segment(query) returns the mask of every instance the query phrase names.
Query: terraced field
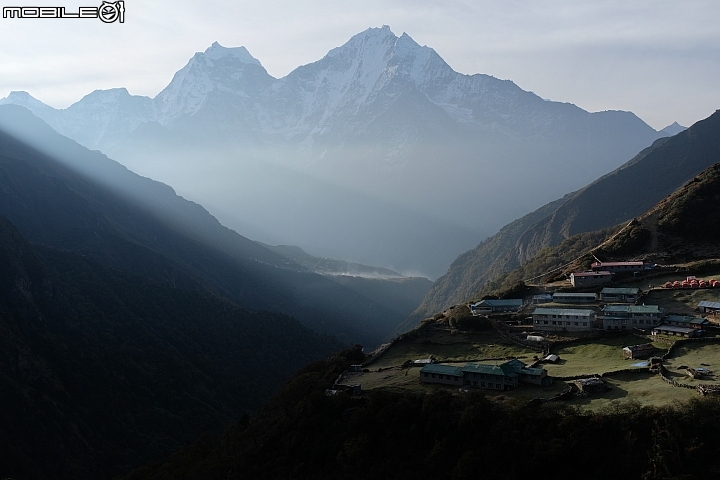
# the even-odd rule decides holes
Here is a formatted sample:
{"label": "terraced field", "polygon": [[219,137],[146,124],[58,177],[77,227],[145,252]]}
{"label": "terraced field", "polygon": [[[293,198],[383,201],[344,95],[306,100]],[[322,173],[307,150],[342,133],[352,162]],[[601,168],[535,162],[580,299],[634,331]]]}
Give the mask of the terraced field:
{"label": "terraced field", "polygon": [[[527,363],[531,362],[536,353],[508,341],[494,332],[464,333],[430,328],[416,338],[400,342],[390,348],[375,362],[368,366],[369,371],[352,380],[361,383],[364,390],[381,389],[392,391],[430,392],[441,387],[458,391],[456,387],[421,384],[419,367],[403,368],[404,362],[432,356],[442,363],[462,366],[468,361],[479,361],[492,358],[516,357]],[[697,392],[691,389],[671,387],[657,375],[638,368],[638,372],[631,372],[605,378],[610,389],[603,393],[596,393],[584,398],[574,398],[568,403],[582,410],[601,411],[614,409],[628,402],[637,402],[642,405],[660,406],[697,397]],[[622,346],[644,343],[643,339],[632,335],[580,341],[553,349],[562,359],[556,364],[543,364],[551,376],[591,375],[631,368],[639,361],[623,359]],[[704,367],[720,372],[720,343],[707,343],[693,342],[678,347],[665,363],[671,377],[682,383],[718,383],[714,376],[694,380],[679,370],[679,366]],[[533,385],[521,384],[511,392],[485,392],[489,396],[499,401],[524,402],[538,397],[549,398],[563,391],[569,384],[557,379],[552,386],[543,388]],[[656,343],[661,353],[667,349],[668,344]]]}

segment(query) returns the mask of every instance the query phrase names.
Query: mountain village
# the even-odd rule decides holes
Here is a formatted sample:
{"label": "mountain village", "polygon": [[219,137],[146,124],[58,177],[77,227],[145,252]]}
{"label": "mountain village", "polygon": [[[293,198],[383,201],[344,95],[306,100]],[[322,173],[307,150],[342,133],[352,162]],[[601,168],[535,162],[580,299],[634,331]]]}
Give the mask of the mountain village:
{"label": "mountain village", "polygon": [[[597,262],[591,264],[591,270],[572,272],[565,281],[536,287],[543,291],[521,298],[488,298],[469,304],[456,306],[426,321],[414,331],[401,335],[372,354],[368,362],[339,377],[333,391],[350,388],[356,394],[367,388],[437,388],[456,388],[460,393],[475,389],[511,397],[521,389],[520,397],[544,402],[605,395],[612,388],[610,378],[641,378],[650,382],[657,377],[669,385],[696,391],[702,395],[720,392],[713,370],[720,367],[720,290],[720,282],[713,278],[704,278],[653,264],[632,261],[618,262]],[[438,335],[459,336],[479,322],[486,322],[493,334],[487,337],[506,344],[505,355],[491,358],[475,358],[467,353],[473,348],[467,344],[456,347],[454,352],[437,341]],[[604,350],[593,367],[592,355],[583,359],[582,373],[572,367],[573,355],[566,356],[565,352],[577,347]],[[679,348],[691,349],[701,345],[702,355],[689,355],[696,361],[691,365],[678,365],[670,372],[671,358],[679,359]],[[691,304],[667,302],[674,297],[699,298]],[[423,352],[423,358],[413,358],[410,352]],[[651,403],[664,402],[656,396]],[[607,356],[614,357],[607,366]],[[399,355],[393,350],[406,350]],[[401,359],[401,365],[391,365]],[[669,394],[668,401],[677,397]]]}

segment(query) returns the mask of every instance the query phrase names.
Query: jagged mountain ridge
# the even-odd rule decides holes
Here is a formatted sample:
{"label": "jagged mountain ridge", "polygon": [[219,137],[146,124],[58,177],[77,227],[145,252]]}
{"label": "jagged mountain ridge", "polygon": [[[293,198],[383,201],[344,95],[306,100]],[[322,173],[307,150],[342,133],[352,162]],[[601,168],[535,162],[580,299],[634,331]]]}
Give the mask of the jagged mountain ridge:
{"label": "jagged mountain ridge", "polygon": [[[235,97],[251,99],[271,106],[255,105],[256,110],[264,108],[270,112],[257,113],[254,122],[262,133],[277,134],[300,143],[312,143],[315,135],[327,133],[330,129],[322,127],[336,117],[344,117],[348,111],[353,115],[377,98],[389,87],[401,82],[412,85],[459,123],[473,123],[487,128],[512,127],[513,134],[540,135],[558,127],[552,123],[551,110],[563,110],[581,115],[588,113],[573,105],[545,101],[533,93],[524,91],[508,80],[500,80],[485,74],[465,75],[457,73],[431,48],[419,45],[405,33],[397,37],[385,26],[377,29],[372,28],[355,36],[343,46],[332,49],[323,59],[297,68],[284,78],[276,79],[269,75],[262,66],[244,47],[226,48],[216,42],[203,53],[196,53],[186,66],[177,72],[168,86],[154,98],[132,95],[124,88],[94,91],[66,109],[54,109],[33,98],[26,92],[13,92],[1,102],[25,106],[60,132],[86,146],[101,148],[112,142],[106,136],[115,131],[131,132],[141,123],[155,121],[166,127],[196,114],[219,94],[231,94]],[[90,116],[102,126],[91,132],[80,132],[75,123],[83,116]],[[600,112],[599,116],[610,113],[625,114],[629,112]],[[283,99],[290,99],[289,106],[281,103]],[[283,115],[288,110],[295,114]],[[512,115],[506,113],[509,105]]]}
{"label": "jagged mountain ridge", "polygon": [[410,325],[425,316],[441,311],[449,305],[462,302],[483,290],[487,283],[494,280],[499,284],[507,273],[532,259],[543,248],[557,245],[566,239],[582,232],[591,232],[616,225],[641,215],[684,183],[720,159],[720,111],[672,137],[658,140],[652,146],[645,149],[624,165],[580,190],[542,207],[536,211],[509,224],[498,233],[458,258],[443,277],[437,280],[419,308],[403,325]]}
{"label": "jagged mountain ridge", "polygon": [[[386,26],[361,32],[317,61],[297,68],[283,78],[274,78],[243,48],[226,48],[215,43],[203,53],[197,53],[154,99],[132,96],[124,89],[95,92],[64,110],[53,110],[22,94],[12,94],[2,102],[24,104],[58,131],[91,148],[98,148],[136,172],[166,182],[209,208],[224,223],[268,244],[297,244],[314,254],[387,267],[405,273],[413,269],[432,277],[442,274],[455,256],[513,219],[608,172],[661,135],[630,112],[613,111],[589,113],[571,104],[547,101],[509,81],[482,74],[466,75],[454,71],[433,49],[419,45],[406,34],[398,37]],[[235,207],[253,204],[256,208]]]}

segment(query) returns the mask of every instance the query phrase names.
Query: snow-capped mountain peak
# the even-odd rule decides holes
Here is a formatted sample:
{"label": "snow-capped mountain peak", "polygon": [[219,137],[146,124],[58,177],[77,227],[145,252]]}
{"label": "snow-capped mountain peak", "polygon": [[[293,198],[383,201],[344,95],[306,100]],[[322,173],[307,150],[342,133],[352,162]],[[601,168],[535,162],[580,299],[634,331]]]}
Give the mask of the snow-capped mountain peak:
{"label": "snow-capped mountain peak", "polygon": [[[161,124],[165,125],[182,115],[190,116],[197,112],[205,102],[209,93],[216,89],[241,93],[238,89],[238,84],[247,69],[258,67],[266,73],[259,60],[255,59],[244,47],[227,48],[222,46],[216,41],[204,53],[197,52],[186,65],[175,74],[171,82],[155,99],[157,119]],[[216,64],[222,67],[220,71],[216,71]]]}
{"label": "snow-capped mountain peak", "polygon": [[239,59],[241,62],[255,65],[262,66],[260,61],[252,56],[244,46],[228,48],[221,45],[216,41],[203,53],[204,56],[212,60],[218,60],[222,58],[230,56]]}

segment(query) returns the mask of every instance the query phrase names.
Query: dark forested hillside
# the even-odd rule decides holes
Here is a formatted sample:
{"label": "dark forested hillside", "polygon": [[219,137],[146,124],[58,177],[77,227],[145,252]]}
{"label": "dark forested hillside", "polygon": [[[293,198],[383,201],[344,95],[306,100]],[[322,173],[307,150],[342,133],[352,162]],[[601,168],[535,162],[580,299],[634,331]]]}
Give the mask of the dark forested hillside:
{"label": "dark forested hillside", "polygon": [[446,274],[438,279],[420,306],[409,320],[413,322],[467,299],[474,293],[482,289],[488,281],[496,280],[513,269],[529,261],[544,248],[555,246],[573,235],[612,227],[642,214],[693,177],[720,160],[720,111],[672,137],[658,140],[618,169],[602,177],[588,186],[511,223],[473,249],[457,258]]}
{"label": "dark forested hillside", "polygon": [[291,374],[312,360],[324,357],[341,346],[337,340],[317,335],[285,315],[244,310],[226,300],[195,291],[181,290],[147,279],[109,269],[89,258],[27,243],[10,222],[0,216],[0,426],[0,476],[21,479],[86,479],[109,478],[143,463],[169,454],[207,430],[216,430],[261,406]]}
{"label": "dark forested hillside", "polygon": [[316,362],[302,371],[258,413],[227,430],[223,436],[206,436],[162,462],[135,470],[125,480],[301,479],[489,479],[508,480],[533,478],[636,479],[690,479],[713,478],[720,473],[720,444],[715,431],[720,425],[720,402],[715,398],[699,399],[675,408],[641,407],[630,403],[596,412],[581,413],[561,403],[533,404],[505,402],[485,397],[481,391],[458,395],[449,389],[438,388],[432,395],[372,391],[359,398],[342,395],[327,397],[324,393],[340,370],[357,361],[358,352],[349,351],[326,362]]}
{"label": "dark forested hillside", "polygon": [[720,187],[720,163],[716,163],[686,183],[647,212],[636,219],[619,235],[604,245],[600,252],[607,257],[632,257],[651,262],[664,263],[682,262],[720,257]]}
{"label": "dark forested hillside", "polygon": [[393,331],[402,318],[397,312],[376,301],[313,272],[224,227],[202,207],[177,196],[170,187],[136,175],[98,152],[93,152],[58,134],[23,108],[11,105],[0,106],[0,214],[9,218],[29,241],[90,256],[106,266],[142,276],[173,286],[204,291],[223,296],[252,311],[262,309],[290,314],[316,331],[337,336],[348,343],[359,342],[371,346],[379,343]]}

